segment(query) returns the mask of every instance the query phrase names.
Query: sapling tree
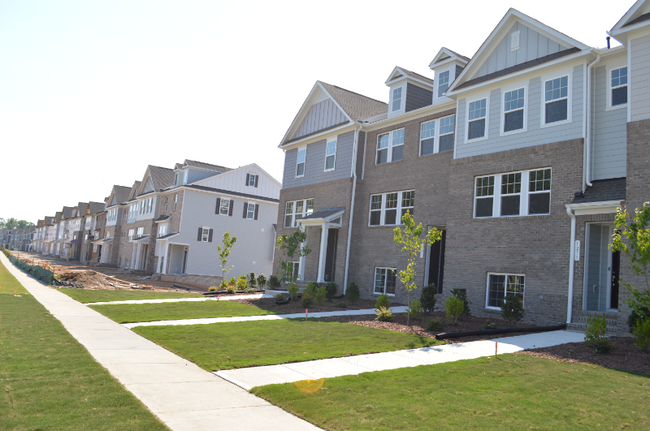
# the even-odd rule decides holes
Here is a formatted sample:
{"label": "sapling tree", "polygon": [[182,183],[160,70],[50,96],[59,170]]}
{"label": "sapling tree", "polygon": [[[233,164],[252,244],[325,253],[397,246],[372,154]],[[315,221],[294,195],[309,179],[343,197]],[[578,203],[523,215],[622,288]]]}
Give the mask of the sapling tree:
{"label": "sapling tree", "polygon": [[281,254],[279,258],[279,268],[282,281],[288,284],[288,292],[294,301],[297,294],[298,288],[296,282],[298,275],[294,269],[294,260],[306,256],[311,252],[311,248],[306,245],[302,245],[306,242],[307,236],[307,232],[302,230],[300,227],[290,235],[282,235],[277,238],[277,247],[284,255]]}
{"label": "sapling tree", "polygon": [[[442,232],[436,228],[429,230],[425,236],[421,238],[424,229],[421,223],[416,226],[413,218],[408,210],[402,218],[403,228],[397,226],[394,230],[394,242],[402,247],[401,251],[407,255],[407,265],[406,269],[399,271],[398,276],[407,293],[407,302],[410,309],[411,305],[410,292],[417,288],[416,282],[417,272],[415,268],[416,263],[416,259],[423,247],[428,246],[440,240]],[[407,325],[409,325],[409,316],[407,313]]]}
{"label": "sapling tree", "polygon": [[227,262],[233,246],[237,240],[237,238],[233,236],[228,232],[224,232],[222,242],[224,246],[217,246],[219,254],[220,265],[222,273],[222,278],[225,279],[227,275],[235,266],[228,267]]}

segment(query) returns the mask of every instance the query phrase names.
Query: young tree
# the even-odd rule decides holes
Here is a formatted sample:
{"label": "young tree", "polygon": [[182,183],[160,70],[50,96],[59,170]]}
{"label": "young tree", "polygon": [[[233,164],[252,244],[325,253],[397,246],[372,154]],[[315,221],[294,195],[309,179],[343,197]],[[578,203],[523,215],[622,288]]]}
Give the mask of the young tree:
{"label": "young tree", "polygon": [[288,283],[288,291],[292,299],[296,299],[297,289],[296,281],[298,276],[295,272],[293,263],[294,259],[306,256],[311,252],[311,247],[302,244],[307,240],[307,232],[302,230],[300,227],[290,235],[282,235],[277,238],[277,248],[284,253],[285,257],[280,254],[279,263],[279,267],[282,281]]}
{"label": "young tree", "polygon": [[218,246],[217,247],[219,254],[220,265],[222,272],[222,278],[226,278],[227,274],[235,267],[233,266],[229,268],[227,265],[227,261],[230,254],[233,246],[237,240],[237,238],[233,236],[228,232],[224,232],[222,242],[224,247]]}
{"label": "young tree", "polygon": [[[405,288],[407,293],[407,301],[410,308],[411,304],[410,297],[410,292],[417,288],[416,281],[417,273],[415,269],[416,259],[423,247],[433,244],[441,239],[442,232],[436,228],[429,230],[423,239],[421,236],[424,229],[421,223],[416,226],[414,220],[408,210],[401,219],[405,228],[396,227],[394,230],[394,242],[402,246],[401,251],[407,254],[408,258],[408,263],[406,269],[399,271],[398,276]],[[407,314],[407,325],[409,325],[409,318]]]}

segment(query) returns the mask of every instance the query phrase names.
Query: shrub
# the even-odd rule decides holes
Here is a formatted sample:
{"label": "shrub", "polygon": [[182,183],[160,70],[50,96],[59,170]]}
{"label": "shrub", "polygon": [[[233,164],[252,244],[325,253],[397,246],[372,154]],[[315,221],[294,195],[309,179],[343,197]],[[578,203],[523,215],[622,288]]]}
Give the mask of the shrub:
{"label": "shrub", "polygon": [[463,302],[463,307],[464,307],[462,315],[465,316],[470,316],[471,314],[469,303],[467,299],[467,290],[463,288],[455,288],[450,291],[451,294],[456,297],[462,300]]}
{"label": "shrub", "polygon": [[463,314],[464,306],[462,300],[455,296],[451,296],[446,299],[445,308],[446,318],[448,322],[452,325],[456,323],[457,319]]}
{"label": "shrub", "polygon": [[276,294],[274,296],[275,301],[284,301],[286,300],[288,296],[284,294],[280,293]]}
{"label": "shrub", "polygon": [[268,279],[267,283],[268,283],[269,288],[273,290],[278,289],[281,287],[281,283],[279,278],[275,275],[271,275]]}
{"label": "shrub", "polygon": [[267,282],[267,279],[264,274],[261,274],[257,276],[257,282],[258,288],[262,289],[266,286]]}
{"label": "shrub", "polygon": [[248,287],[248,288],[245,289],[245,292],[248,293],[253,293],[257,292],[257,289]]}
{"label": "shrub", "polygon": [[444,330],[445,326],[443,319],[437,318],[431,320],[427,323],[426,328],[428,331],[437,332],[441,332]]}
{"label": "shrub", "polygon": [[218,289],[218,287],[216,286],[212,286],[207,290],[211,292],[219,290]]}
{"label": "shrub", "polygon": [[650,318],[650,308],[643,306],[639,306],[639,307],[631,309],[630,315],[628,317],[627,323],[630,329],[630,333],[634,333],[634,329],[638,322],[648,318]]}
{"label": "shrub", "polygon": [[606,334],[607,325],[605,316],[592,316],[594,317],[589,317],[585,333],[585,340],[586,344],[594,349],[598,353],[607,353],[614,349],[614,344]]}
{"label": "shrub", "polygon": [[325,286],[326,290],[326,297],[329,299],[333,298],[336,295],[337,289],[336,283],[332,282],[328,282]]}
{"label": "shrub", "polygon": [[636,345],[641,348],[646,350],[650,350],[650,318],[645,318],[637,321],[635,326],[632,332],[636,339]]}
{"label": "shrub", "polygon": [[423,287],[420,299],[420,302],[424,312],[432,312],[435,310],[436,300],[437,288],[434,284],[430,284]]}
{"label": "shrub", "polygon": [[236,290],[234,286],[229,286],[227,289],[227,293],[230,294],[235,294],[236,292]]}
{"label": "shrub", "polygon": [[423,308],[420,301],[418,300],[413,300],[407,309],[407,311],[409,318],[418,319],[420,318],[423,312]]}
{"label": "shrub", "polygon": [[350,302],[355,302],[359,299],[360,295],[360,293],[359,288],[355,282],[351,282],[348,286],[347,290],[345,295]]}
{"label": "shrub", "polygon": [[224,290],[228,287],[228,283],[227,280],[223,279],[222,280],[219,285],[219,290]]}
{"label": "shrub", "polygon": [[523,305],[521,301],[517,295],[512,294],[508,294],[505,299],[501,307],[501,314],[502,318],[512,325],[522,320],[524,315],[524,310]]}
{"label": "shrub", "polygon": [[382,321],[391,321],[392,319],[392,311],[385,307],[380,307],[376,309],[377,320]]}
{"label": "shrub", "polygon": [[305,293],[304,292],[301,298],[301,306],[307,309],[311,306],[314,299],[314,298],[312,295]]}
{"label": "shrub", "polygon": [[231,277],[228,282],[228,286],[232,286],[235,287],[237,283],[237,279],[235,277]]}
{"label": "shrub", "polygon": [[334,303],[333,303],[336,307],[343,308],[347,308],[347,302],[343,301],[334,301]]}
{"label": "shrub", "polygon": [[390,307],[390,302],[389,298],[387,294],[381,294],[377,299],[375,304],[375,308],[379,308],[383,307],[388,308]]}
{"label": "shrub", "polygon": [[314,296],[314,298],[317,304],[322,304],[326,300],[327,294],[327,290],[325,286],[321,286],[316,289]]}
{"label": "shrub", "polygon": [[315,295],[318,288],[318,284],[314,282],[309,282],[303,293],[306,294],[308,294],[313,296]]}
{"label": "shrub", "polygon": [[482,328],[484,330],[489,330],[498,329],[498,325],[490,319],[487,319],[484,324]]}
{"label": "shrub", "polygon": [[294,283],[290,283],[287,288],[288,294],[292,299],[296,299],[299,291],[299,287],[298,285]]}
{"label": "shrub", "polygon": [[245,290],[247,286],[247,279],[246,275],[240,275],[237,279],[236,286],[238,290]]}
{"label": "shrub", "polygon": [[257,283],[256,276],[254,272],[250,272],[252,273],[249,273],[247,278],[248,286],[249,288],[256,289],[257,287]]}

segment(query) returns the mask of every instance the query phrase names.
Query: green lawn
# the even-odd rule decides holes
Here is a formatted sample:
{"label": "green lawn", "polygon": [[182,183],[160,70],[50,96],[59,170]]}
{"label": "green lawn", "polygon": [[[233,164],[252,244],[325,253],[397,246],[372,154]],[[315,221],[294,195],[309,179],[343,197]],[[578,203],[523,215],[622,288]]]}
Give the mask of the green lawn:
{"label": "green lawn", "polygon": [[96,290],[65,288],[60,288],[59,291],[68,295],[74,299],[82,303],[134,300],[155,299],[184,298],[198,298],[203,296],[195,293],[183,293],[147,291],[115,290],[106,290],[100,289]]}
{"label": "green lawn", "polygon": [[[36,302],[0,262],[0,294],[0,319],[0,382],[2,389],[0,404],[0,429],[42,430],[166,430],[165,426],[99,364],[89,354],[40,303]],[[14,290],[21,296],[14,296]]]}
{"label": "green lawn", "polygon": [[296,362],[423,347],[442,343],[432,339],[349,324],[334,322],[325,322],[314,319],[286,319],[273,321],[259,321],[202,325],[135,327],[134,331],[209,371]]}
{"label": "green lawn", "polygon": [[430,430],[434,429],[457,430],[525,430],[576,430],[609,429],[644,430],[650,429],[650,376],[641,376],[591,365],[565,363],[525,355],[509,354],[490,359],[480,359],[326,379],[321,389],[314,393],[303,393],[293,384],[272,385],[254,388],[252,392],[278,406],[327,430]]}
{"label": "green lawn", "polygon": [[140,322],[204,318],[242,316],[252,316],[274,314],[279,312],[267,310],[253,306],[231,301],[221,301],[211,300],[196,302],[177,302],[146,304],[121,304],[99,305],[89,305],[89,307],[120,323]]}

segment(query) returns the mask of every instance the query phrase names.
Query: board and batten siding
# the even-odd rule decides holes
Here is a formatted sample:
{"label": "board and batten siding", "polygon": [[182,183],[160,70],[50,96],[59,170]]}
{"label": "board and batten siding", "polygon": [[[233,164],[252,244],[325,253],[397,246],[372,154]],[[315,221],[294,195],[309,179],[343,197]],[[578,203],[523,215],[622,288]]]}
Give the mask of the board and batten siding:
{"label": "board and batten siding", "polygon": [[592,164],[593,168],[592,179],[596,180],[626,177],[627,158],[626,154],[627,146],[627,109],[623,108],[607,110],[607,94],[609,90],[606,66],[595,68],[593,99],[592,130],[593,141],[592,154]]}
{"label": "board and batten siding", "polygon": [[[279,199],[281,186],[263,171],[254,165],[250,165],[243,168],[210,177],[196,183],[196,185],[226,190],[258,196]],[[246,180],[247,174],[254,174],[259,175],[258,183],[258,187],[250,186],[246,185]]]}
{"label": "board and batten siding", "polygon": [[325,172],[326,139],[307,145],[306,150],[305,172],[303,177],[296,178],[296,167],[297,149],[286,150],[284,170],[283,188],[289,188],[349,178],[351,173],[352,154],[354,141],[354,132],[352,131],[337,136],[337,144],[335,164],[335,170]]}
{"label": "board and batten siding", "polygon": [[405,110],[406,112],[424,107],[432,104],[432,91],[424,89],[411,83],[407,83],[406,99],[405,104]]}
{"label": "board and batten siding", "polygon": [[347,117],[344,114],[334,103],[331,99],[328,98],[312,105],[303,119],[295,134],[291,138],[296,139],[330,127],[335,125],[344,123],[348,121]]}
{"label": "board and batten siding", "polygon": [[[492,73],[561,51],[568,49],[567,47],[555,42],[517,21],[510,29],[473,78],[477,78]],[[511,50],[511,34],[516,31],[520,31],[519,49]]]}
{"label": "board and batten siding", "polygon": [[[224,216],[215,214],[216,199],[219,194],[187,190],[184,195],[180,234],[169,243],[189,245],[186,274],[221,276],[221,269],[219,263],[217,245],[222,245],[223,232],[228,232],[237,238],[228,260],[228,266],[235,266],[229,276],[236,276],[253,272],[257,274],[263,273],[267,276],[271,274],[274,242],[273,224],[277,222],[278,204],[260,201],[249,201],[244,198],[234,198],[233,216]],[[244,202],[259,204],[258,216],[257,220],[243,218]],[[204,226],[213,229],[212,242],[197,241],[198,228]]]}
{"label": "board and batten siding", "polygon": [[[528,82],[527,123],[526,131],[504,136],[500,134],[501,127],[502,93],[500,88],[492,90],[489,95],[487,139],[466,143],[466,120],[467,98],[459,99],[457,105],[456,158],[461,158],[545,144],[580,138],[583,136],[583,75],[584,65],[578,65],[572,68],[571,77],[572,81],[571,88],[572,92],[571,101],[571,122],[554,126],[540,127],[542,103],[542,82],[540,77],[531,78]],[[469,96],[469,100],[475,100],[474,96]]]}
{"label": "board and batten siding", "polygon": [[630,76],[631,90],[631,121],[637,121],[650,118],[650,35],[649,35],[630,40],[631,48],[631,72]]}

